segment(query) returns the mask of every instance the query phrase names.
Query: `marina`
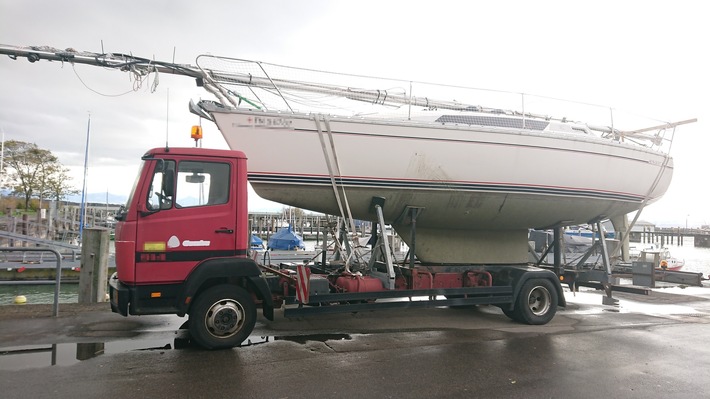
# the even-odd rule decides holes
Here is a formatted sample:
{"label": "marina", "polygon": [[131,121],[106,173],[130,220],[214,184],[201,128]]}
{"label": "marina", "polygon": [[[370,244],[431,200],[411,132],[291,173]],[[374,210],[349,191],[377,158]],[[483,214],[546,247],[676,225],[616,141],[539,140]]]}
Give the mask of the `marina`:
{"label": "marina", "polygon": [[[122,70],[137,78],[164,71],[193,79],[218,100],[189,101],[190,112],[215,124],[232,151],[199,148],[202,126],[193,126],[191,133],[197,148],[155,148],[147,151],[128,203],[113,215],[117,223],[116,270],[108,281],[112,311],[123,314],[187,313],[204,321],[190,324],[191,336],[207,349],[238,346],[253,329],[256,301],[268,319],[273,319],[274,304],[299,305],[285,309],[285,316],[420,306],[497,305],[511,319],[533,325],[548,323],[565,303],[561,282],[574,292],[582,285],[605,290],[605,302],[614,305],[613,290],[646,293],[657,281],[702,286],[702,274],[679,271],[685,262],[672,257],[665,243],[630,256],[630,237],[642,209],[659,200],[670,186],[675,165],[670,152],[678,127],[698,121],[694,119],[648,123],[621,115],[612,108],[516,93],[496,92],[498,99],[483,98],[481,89],[322,71],[212,55],[199,55],[192,66],[122,54],[85,52],[72,49],[0,45],[0,52],[14,58],[68,62]],[[327,237],[323,236],[322,253],[298,262],[274,262],[272,254],[306,250],[291,217],[286,227],[247,214],[246,180],[261,198],[336,217],[334,223],[325,218],[333,240],[332,257]],[[389,228],[408,246],[402,261],[394,257]],[[547,160],[559,165],[595,165],[569,173],[565,168],[549,167]],[[602,223],[611,223],[615,235],[609,243]],[[228,329],[219,326],[221,313],[230,314]],[[580,253],[579,261],[566,262],[567,253]],[[265,227],[267,243],[262,261],[260,254]],[[620,284],[631,273],[633,285]],[[370,222],[368,239],[362,221]],[[410,299],[397,303],[386,301],[391,298]],[[83,199],[80,231],[84,228]],[[316,241],[323,227],[317,222]],[[579,223],[589,227],[571,231]],[[373,162],[362,162],[363,153]],[[532,234],[544,234],[542,242]],[[410,302],[414,296],[428,299]]]}
{"label": "marina", "polygon": [[[710,392],[710,185],[704,184],[710,125],[704,52],[710,28],[700,3],[442,2],[335,2],[125,3],[40,0],[39,6],[5,1],[0,61],[0,129],[6,146],[0,172],[0,371],[3,399],[233,397],[258,398],[658,398],[702,399]],[[17,143],[38,144],[44,160],[59,159],[49,171],[66,171],[69,194],[45,192],[45,178],[21,192],[13,162]],[[108,245],[86,245],[95,232]]]}
{"label": "marina", "polygon": [[[627,215],[657,201],[670,186],[674,165],[669,152],[678,127],[697,121],[693,119],[627,127],[611,108],[609,122],[595,121],[591,114],[577,110],[586,120],[551,115],[523,93],[518,108],[510,100],[483,104],[476,89],[326,72],[210,55],[197,56],[195,67],[119,54],[96,54],[51,48],[0,46],[0,53],[33,61],[44,59],[122,69],[129,62],[133,73],[148,75],[159,70],[193,78],[219,100],[190,101],[191,112],[216,124],[232,151],[158,147],[147,151],[128,203],[117,212],[117,263],[108,285],[112,310],[125,316],[162,313],[190,314],[190,336],[205,349],[238,347],[253,330],[257,302],[268,320],[285,303],[284,317],[393,308],[496,304],[511,320],[532,325],[547,324],[566,302],[561,282],[575,293],[581,285],[605,290],[604,304],[618,303],[611,291],[650,291],[621,284],[619,268],[629,261],[629,234],[640,213],[629,223]],[[333,234],[334,258],[328,256],[325,236],[322,257],[304,258],[300,264],[273,261],[271,250],[305,250],[302,238],[294,235],[291,224],[270,236],[263,260],[247,250],[264,238],[254,235],[254,219],[247,229],[246,180],[262,198],[339,217]],[[661,257],[662,246],[650,262],[644,249],[630,267],[634,286],[654,287],[661,268],[660,281],[702,285],[700,273],[692,283],[670,255]],[[577,264],[565,263],[562,254],[564,241],[573,237],[560,229],[584,222],[591,226],[591,244]],[[357,255],[365,237],[357,235],[356,221],[373,221],[368,259]],[[390,226],[409,248],[402,262],[393,257],[386,226]],[[542,255],[530,247],[530,229],[552,231],[552,243],[546,239]],[[602,233],[603,220],[608,220],[619,235],[618,245],[610,250]],[[572,174],[562,168],[549,168],[545,160],[563,164],[595,165]],[[197,146],[203,131],[196,125],[191,134]],[[363,153],[376,162],[361,162]],[[299,153],[299,163],[288,156]],[[596,251],[597,262],[588,263]]]}

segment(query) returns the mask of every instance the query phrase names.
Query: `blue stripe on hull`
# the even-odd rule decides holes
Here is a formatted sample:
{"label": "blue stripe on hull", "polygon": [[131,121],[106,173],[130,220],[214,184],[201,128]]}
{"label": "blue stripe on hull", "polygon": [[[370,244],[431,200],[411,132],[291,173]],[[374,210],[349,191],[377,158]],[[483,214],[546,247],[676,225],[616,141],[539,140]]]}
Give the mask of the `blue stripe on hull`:
{"label": "blue stripe on hull", "polygon": [[[566,188],[539,186],[505,185],[475,183],[398,180],[391,179],[385,180],[374,180],[351,178],[336,178],[337,182],[348,187],[362,187],[388,189],[448,190],[489,193],[498,193],[539,194],[544,195],[567,196],[638,202],[642,201],[644,197],[629,194]],[[273,175],[249,174],[248,178],[251,183],[308,185],[331,186],[330,177],[325,177],[294,175]]]}

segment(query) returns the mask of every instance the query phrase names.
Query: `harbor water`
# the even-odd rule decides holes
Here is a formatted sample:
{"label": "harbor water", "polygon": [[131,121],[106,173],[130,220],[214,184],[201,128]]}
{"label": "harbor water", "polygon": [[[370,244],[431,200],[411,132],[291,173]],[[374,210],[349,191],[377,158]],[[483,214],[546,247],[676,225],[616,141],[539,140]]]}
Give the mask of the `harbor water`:
{"label": "harbor water", "polygon": [[692,237],[685,237],[683,246],[675,245],[666,245],[670,250],[672,256],[678,259],[685,260],[685,264],[681,271],[690,272],[702,273],[706,279],[710,274],[710,248],[695,247],[694,242]]}
{"label": "harbor water", "polygon": [[[10,285],[0,284],[0,306],[5,305],[13,305],[15,297],[19,295],[25,296],[28,304],[49,304],[53,303],[54,297],[54,284]],[[701,273],[706,279],[710,274],[710,248],[705,248],[695,247],[692,238],[686,237],[684,241],[683,245],[667,245],[673,257],[685,260],[685,264],[681,271]],[[77,303],[78,299],[78,285],[76,282],[72,283],[61,283],[59,297],[60,303]],[[313,250],[316,242],[306,241],[306,250]]]}
{"label": "harbor water", "polygon": [[[54,303],[54,294],[55,284],[8,285],[0,284],[0,306],[7,305],[14,305],[14,299],[20,295],[25,296],[27,304],[50,304]],[[78,303],[78,296],[79,284],[75,283],[64,283],[60,285],[59,303]]]}

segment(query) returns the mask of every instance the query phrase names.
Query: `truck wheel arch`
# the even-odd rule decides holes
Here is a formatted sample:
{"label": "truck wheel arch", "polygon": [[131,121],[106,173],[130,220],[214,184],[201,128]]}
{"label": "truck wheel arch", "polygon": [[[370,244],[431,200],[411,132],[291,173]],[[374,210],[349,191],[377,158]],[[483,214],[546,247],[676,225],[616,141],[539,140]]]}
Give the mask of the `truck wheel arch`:
{"label": "truck wheel arch", "polygon": [[180,304],[179,315],[183,316],[188,313],[190,306],[197,294],[213,286],[226,283],[238,285],[252,293],[259,299],[263,301],[263,314],[268,320],[273,320],[273,300],[269,288],[261,276],[261,271],[258,266],[253,260],[245,258],[217,258],[206,260],[197,265],[185,280],[184,290]]}

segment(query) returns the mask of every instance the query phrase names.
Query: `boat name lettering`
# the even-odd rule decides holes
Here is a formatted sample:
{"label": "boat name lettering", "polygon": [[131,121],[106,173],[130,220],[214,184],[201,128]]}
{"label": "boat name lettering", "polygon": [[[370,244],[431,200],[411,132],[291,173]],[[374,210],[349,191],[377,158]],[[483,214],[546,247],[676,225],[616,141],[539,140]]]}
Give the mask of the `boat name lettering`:
{"label": "boat name lettering", "polygon": [[247,125],[250,126],[260,127],[275,128],[284,128],[291,127],[292,123],[291,119],[280,117],[268,117],[254,116],[256,117],[249,116],[247,119]]}

